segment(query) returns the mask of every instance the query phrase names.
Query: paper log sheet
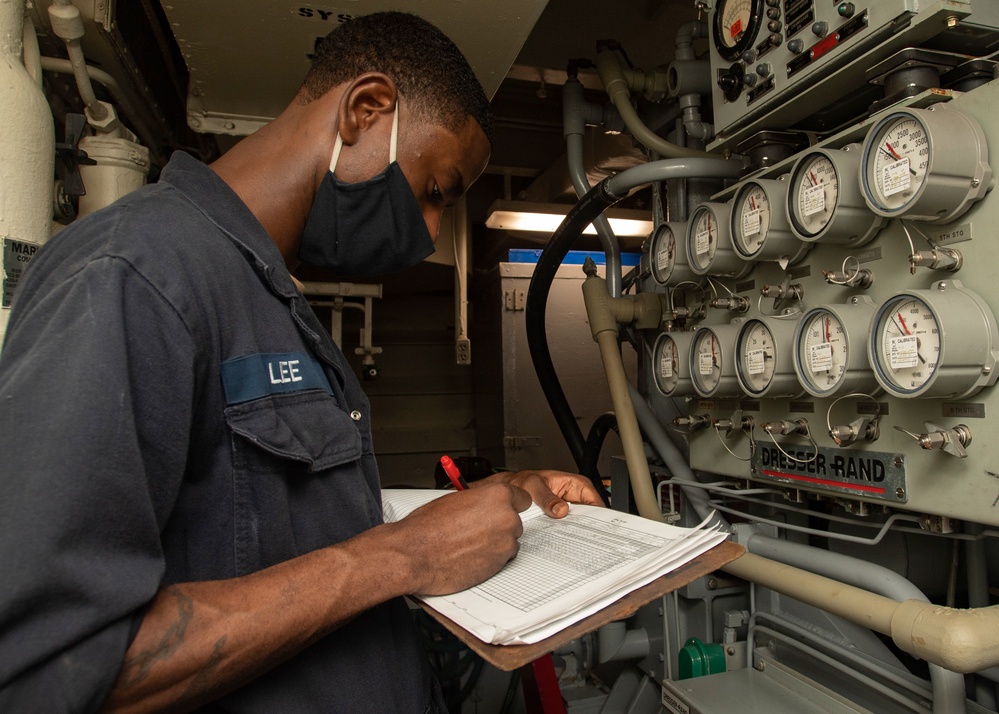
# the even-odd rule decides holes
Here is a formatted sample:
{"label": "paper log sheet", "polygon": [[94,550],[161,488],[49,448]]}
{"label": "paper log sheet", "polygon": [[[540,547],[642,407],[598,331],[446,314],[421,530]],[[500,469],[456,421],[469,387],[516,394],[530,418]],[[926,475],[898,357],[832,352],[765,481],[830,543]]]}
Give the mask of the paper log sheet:
{"label": "paper log sheet", "polygon": [[[681,528],[602,508],[571,503],[569,515],[562,519],[550,519],[535,505],[521,514],[525,524],[518,555],[487,581],[465,591],[445,596],[424,596],[419,599],[488,643],[505,644],[536,642],[609,605],[627,593],[682,565],[725,539],[726,535],[704,527]],[[382,491],[386,520],[398,520],[422,504],[448,492],[417,490]]]}

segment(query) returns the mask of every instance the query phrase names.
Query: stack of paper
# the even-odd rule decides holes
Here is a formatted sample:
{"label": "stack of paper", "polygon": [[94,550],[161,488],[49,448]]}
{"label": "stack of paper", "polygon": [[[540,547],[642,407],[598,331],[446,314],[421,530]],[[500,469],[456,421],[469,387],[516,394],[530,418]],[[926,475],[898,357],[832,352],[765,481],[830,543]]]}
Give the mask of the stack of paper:
{"label": "stack of paper", "polygon": [[[480,639],[490,644],[528,644],[538,642],[615,602],[628,593],[677,568],[725,540],[728,534],[706,526],[709,519],[695,528],[680,528],[609,509],[573,504],[564,519],[550,519],[535,505],[521,514],[524,524],[519,554],[490,579],[470,589],[445,596],[420,596],[421,600]],[[398,521],[420,505],[449,492],[421,490],[383,490],[385,521]]]}

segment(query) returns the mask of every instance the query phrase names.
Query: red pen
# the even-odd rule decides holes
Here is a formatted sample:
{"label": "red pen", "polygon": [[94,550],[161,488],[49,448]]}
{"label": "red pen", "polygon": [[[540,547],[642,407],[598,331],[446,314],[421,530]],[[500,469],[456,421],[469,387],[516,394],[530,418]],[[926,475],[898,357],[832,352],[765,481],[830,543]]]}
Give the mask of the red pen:
{"label": "red pen", "polygon": [[468,485],[454,461],[447,455],[444,455],[439,459],[445,472],[456,490],[464,490],[468,489]]}

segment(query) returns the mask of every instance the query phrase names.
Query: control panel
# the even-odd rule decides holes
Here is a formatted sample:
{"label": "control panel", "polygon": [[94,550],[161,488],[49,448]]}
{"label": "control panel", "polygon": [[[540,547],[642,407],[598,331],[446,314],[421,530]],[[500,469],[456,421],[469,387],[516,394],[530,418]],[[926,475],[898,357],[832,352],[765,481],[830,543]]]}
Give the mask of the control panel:
{"label": "control panel", "polygon": [[[932,90],[883,110],[717,193],[692,213],[686,231],[687,256],[674,252],[670,272],[680,270],[684,282],[662,281],[674,298],[684,292],[686,309],[656,340],[652,397],[685,405],[675,427],[687,433],[693,469],[773,484],[798,500],[804,492],[836,499],[858,514],[880,505],[942,517],[999,525],[999,477],[992,475],[999,458],[999,442],[992,438],[987,419],[999,411],[996,362],[999,357],[999,292],[994,284],[999,245],[991,238],[999,219],[990,148],[999,147],[999,81],[966,93]],[[754,27],[752,11],[772,7],[766,3],[728,3],[718,31]]]}
{"label": "control panel", "polygon": [[744,140],[761,129],[830,132],[840,126],[842,115],[855,116],[885,93],[868,75],[869,69],[904,48],[928,45],[951,52],[987,54],[999,25],[999,6],[990,0],[941,0],[926,2],[903,0],[713,0],[699,3],[709,9],[712,92],[716,138],[709,148],[738,150]]}

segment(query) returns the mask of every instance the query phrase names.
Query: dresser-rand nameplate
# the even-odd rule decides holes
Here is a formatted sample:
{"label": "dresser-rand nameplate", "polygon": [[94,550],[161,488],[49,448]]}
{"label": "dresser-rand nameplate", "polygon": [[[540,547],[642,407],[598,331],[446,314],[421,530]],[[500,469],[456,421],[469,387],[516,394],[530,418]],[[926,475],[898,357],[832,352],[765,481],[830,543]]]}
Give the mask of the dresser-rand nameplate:
{"label": "dresser-rand nameplate", "polygon": [[866,451],[854,451],[825,447],[815,447],[798,443],[768,444],[760,441],[751,459],[752,474],[754,478],[775,481],[800,488],[806,488],[902,503],[907,502],[905,459],[904,454]]}

